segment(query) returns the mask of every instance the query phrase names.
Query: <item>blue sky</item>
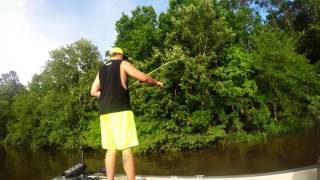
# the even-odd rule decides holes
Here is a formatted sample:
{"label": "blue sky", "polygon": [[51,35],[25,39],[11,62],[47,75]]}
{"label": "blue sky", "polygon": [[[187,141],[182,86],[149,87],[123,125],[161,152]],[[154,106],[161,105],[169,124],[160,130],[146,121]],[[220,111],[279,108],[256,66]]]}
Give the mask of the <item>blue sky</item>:
{"label": "blue sky", "polygon": [[158,14],[165,11],[168,6],[168,0],[123,0],[121,1],[115,0],[24,0],[0,0],[0,21],[1,25],[0,32],[0,73],[8,73],[11,69],[17,72],[21,82],[26,85],[35,73],[40,73],[49,57],[49,51],[74,42],[79,39],[84,38],[89,40],[98,47],[101,53],[110,48],[115,40],[116,35],[115,26],[115,22],[121,17],[122,13],[129,14],[136,6],[153,6]]}

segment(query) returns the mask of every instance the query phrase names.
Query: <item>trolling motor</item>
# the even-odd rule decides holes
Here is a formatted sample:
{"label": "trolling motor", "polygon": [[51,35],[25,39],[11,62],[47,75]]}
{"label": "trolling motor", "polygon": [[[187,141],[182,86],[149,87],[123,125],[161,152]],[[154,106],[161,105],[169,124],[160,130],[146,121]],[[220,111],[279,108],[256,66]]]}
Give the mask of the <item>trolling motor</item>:
{"label": "trolling motor", "polygon": [[87,166],[84,163],[84,151],[83,147],[80,148],[81,152],[81,163],[79,163],[68,169],[63,172],[62,171],[61,177],[62,175],[63,179],[70,180],[82,179],[82,176],[84,176],[85,170]]}

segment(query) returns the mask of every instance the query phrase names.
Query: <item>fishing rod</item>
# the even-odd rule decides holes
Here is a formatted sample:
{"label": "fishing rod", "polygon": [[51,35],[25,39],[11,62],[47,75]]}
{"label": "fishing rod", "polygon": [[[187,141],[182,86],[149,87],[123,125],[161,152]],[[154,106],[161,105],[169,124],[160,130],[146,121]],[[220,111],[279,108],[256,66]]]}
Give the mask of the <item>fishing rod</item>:
{"label": "fishing rod", "polygon": [[[148,73],[146,74],[149,75],[150,75],[160,69],[167,66],[172,63],[177,62],[181,60],[183,60],[191,58],[192,57],[183,57],[185,58],[181,58],[170,61],[162,65]],[[139,80],[136,81],[129,86],[129,88],[133,86],[139,82]],[[207,56],[212,54],[215,52],[209,52],[207,55]],[[124,56],[124,59],[125,57],[127,61],[128,59],[129,61],[128,56]]]}
{"label": "fishing rod", "polygon": [[[178,58],[180,59],[176,59],[168,62],[160,66],[153,70],[148,73],[147,74],[147,75],[151,75],[152,74],[160,69],[162,69],[164,67],[168,66],[168,65],[173,63],[176,62],[180,61],[181,60],[188,59],[186,58]],[[139,82],[139,80],[136,81],[129,86],[129,88],[133,86]]]}

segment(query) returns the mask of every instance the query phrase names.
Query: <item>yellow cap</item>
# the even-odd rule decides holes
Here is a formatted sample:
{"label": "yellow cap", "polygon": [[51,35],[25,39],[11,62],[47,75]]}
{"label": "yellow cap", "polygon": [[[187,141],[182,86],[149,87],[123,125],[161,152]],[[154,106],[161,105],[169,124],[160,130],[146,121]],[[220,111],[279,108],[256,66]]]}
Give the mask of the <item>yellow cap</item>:
{"label": "yellow cap", "polygon": [[110,51],[109,55],[110,54],[111,55],[115,53],[123,54],[123,53],[122,49],[117,47],[113,47]]}

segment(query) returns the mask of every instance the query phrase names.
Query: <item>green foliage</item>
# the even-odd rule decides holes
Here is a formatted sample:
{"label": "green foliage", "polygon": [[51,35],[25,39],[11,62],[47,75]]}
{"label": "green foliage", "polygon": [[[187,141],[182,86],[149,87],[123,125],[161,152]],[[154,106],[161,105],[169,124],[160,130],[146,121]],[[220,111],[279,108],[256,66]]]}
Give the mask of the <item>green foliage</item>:
{"label": "green foliage", "polygon": [[132,11],[132,17],[128,17],[127,15],[123,15],[116,23],[117,37],[117,41],[116,39],[115,45],[124,48],[125,52],[130,52],[130,56],[135,60],[146,62],[146,60],[151,54],[153,48],[157,46],[159,39],[159,31],[157,28],[158,24],[157,20],[157,16],[153,8],[154,7],[138,7]]}
{"label": "green foliage", "polygon": [[20,84],[19,79],[17,73],[13,71],[11,71],[8,73],[2,74],[0,80],[0,141],[4,139],[6,137],[7,133],[7,126],[8,122],[12,121],[13,117],[12,112],[12,108],[11,108],[14,98],[19,92],[23,92],[25,90],[21,83]]}
{"label": "green foliage", "polygon": [[99,117],[97,113],[92,113],[92,117],[89,119],[91,119],[88,125],[87,124],[87,129],[80,133],[82,134],[80,136],[82,143],[81,145],[85,145],[93,148],[98,149],[101,147],[101,139],[100,122]]}
{"label": "green foliage", "polygon": [[91,122],[98,116],[91,113],[97,111],[97,101],[89,96],[90,86],[100,64],[100,55],[96,47],[86,40],[80,40],[70,45],[54,50],[50,53],[51,58],[47,63],[44,70],[41,74],[34,76],[33,80],[29,85],[29,91],[17,94],[11,107],[14,113],[15,120],[8,123],[8,135],[6,138],[6,143],[15,144],[25,144],[35,148],[42,147],[62,147],[68,149],[74,149],[86,143],[91,146],[95,146],[89,139],[96,138],[96,134],[88,135],[88,140],[83,140],[82,133],[86,131],[95,132]]}
{"label": "green foliage", "polygon": [[[264,101],[270,108],[274,118],[276,121],[280,118],[285,119],[292,119],[293,117],[297,117],[303,114],[303,110],[305,107],[304,102],[308,96],[317,92],[317,88],[313,88],[319,86],[318,77],[315,71],[314,66],[310,65],[305,57],[296,53],[295,50],[295,46],[296,42],[294,38],[278,30],[263,30],[261,33],[254,36],[255,47],[253,52],[253,56],[255,60],[254,68],[257,73],[255,77],[259,89],[259,93],[264,95]],[[278,114],[279,108],[281,112]]]}
{"label": "green foliage", "polygon": [[173,25],[171,28],[175,30],[170,32],[167,36],[166,44],[170,47],[172,44],[176,44],[180,45],[185,52],[189,55],[193,57],[197,55],[215,54],[215,51],[220,50],[226,46],[231,41],[235,34],[231,30],[223,15],[223,10],[212,1],[208,0],[202,1],[193,1],[189,4],[184,6],[179,6],[171,19]]}
{"label": "green foliage", "polygon": [[192,128],[192,131],[195,132],[201,133],[206,132],[210,123],[211,119],[212,119],[209,111],[206,111],[200,110],[198,111],[194,111],[191,116],[191,120],[190,124]]}
{"label": "green foliage", "polygon": [[268,23],[284,30],[291,33],[303,33],[300,39],[299,38],[300,42],[297,48],[300,53],[306,55],[312,64],[319,61],[319,48],[318,44],[320,43],[319,35],[320,13],[320,4],[319,0],[305,0],[283,1],[279,1],[267,0],[265,1],[257,1],[268,13],[267,17]]}
{"label": "green foliage", "polygon": [[315,96],[310,97],[307,99],[311,102],[310,103],[308,106],[308,115],[310,118],[311,119],[315,121],[317,126],[320,127],[320,97],[319,95],[315,95]]}
{"label": "green foliage", "polygon": [[310,61],[310,63],[315,64],[313,63],[320,62],[320,46],[319,48],[320,40],[320,19],[319,22],[317,24],[311,25],[308,28],[303,34],[300,39],[300,43],[298,45],[298,51],[302,54],[306,54],[306,56]]}

